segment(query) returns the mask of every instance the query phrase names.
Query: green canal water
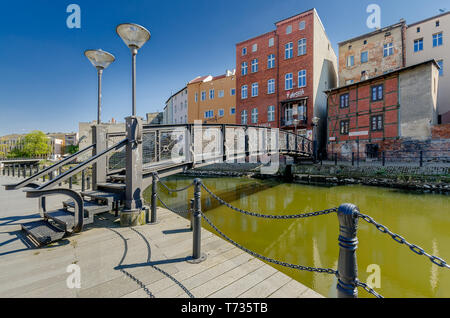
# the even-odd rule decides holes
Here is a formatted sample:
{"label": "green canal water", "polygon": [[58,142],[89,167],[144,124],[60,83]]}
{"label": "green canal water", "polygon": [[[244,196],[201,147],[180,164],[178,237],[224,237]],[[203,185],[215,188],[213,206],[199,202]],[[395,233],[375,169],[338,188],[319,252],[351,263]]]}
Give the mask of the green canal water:
{"label": "green canal water", "polygon": [[[242,209],[265,214],[284,215],[316,211],[336,207],[344,203],[352,203],[357,205],[362,213],[367,214],[410,242],[423,248],[429,253],[450,262],[450,197],[443,195],[406,193],[398,190],[355,185],[349,186],[323,187],[239,178],[204,178],[203,182],[215,193],[231,204]],[[306,219],[284,220],[261,219],[241,214],[221,205],[202,190],[202,207],[211,221],[225,234],[238,243],[259,254],[288,263],[316,267],[337,269],[338,256],[338,219],[335,213]],[[396,243],[389,235],[381,233],[373,226],[359,219],[358,237],[359,243],[357,252],[359,279],[370,284],[375,281],[368,280],[373,272],[373,264],[378,265],[380,276],[380,287],[374,290],[386,297],[423,297],[427,298],[440,297],[450,297],[450,270],[433,265],[427,257],[416,255],[407,246]],[[327,297],[336,297],[336,279],[334,275],[300,271],[270,264],[291,277]],[[193,196],[193,189],[180,193],[169,194],[159,185],[158,190],[161,196],[170,207],[177,210],[187,209],[188,203]],[[192,178],[172,177],[164,180],[172,188],[180,188],[192,182]],[[359,288],[359,297],[373,297],[363,290]],[[203,222],[205,228],[216,234],[213,229]],[[149,202],[148,188],[144,195]]]}

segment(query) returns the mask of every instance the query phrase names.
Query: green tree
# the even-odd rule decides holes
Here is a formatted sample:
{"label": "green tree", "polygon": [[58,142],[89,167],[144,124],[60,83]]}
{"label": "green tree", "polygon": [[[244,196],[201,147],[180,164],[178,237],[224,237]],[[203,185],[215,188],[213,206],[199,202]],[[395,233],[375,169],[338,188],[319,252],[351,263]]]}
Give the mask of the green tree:
{"label": "green tree", "polygon": [[51,146],[49,145],[47,136],[41,131],[33,131],[25,136],[22,140],[20,150],[16,147],[14,155],[20,157],[24,157],[28,158],[48,155],[51,151]]}
{"label": "green tree", "polygon": [[79,150],[79,145],[70,145],[66,147],[66,153],[73,154],[77,153]]}

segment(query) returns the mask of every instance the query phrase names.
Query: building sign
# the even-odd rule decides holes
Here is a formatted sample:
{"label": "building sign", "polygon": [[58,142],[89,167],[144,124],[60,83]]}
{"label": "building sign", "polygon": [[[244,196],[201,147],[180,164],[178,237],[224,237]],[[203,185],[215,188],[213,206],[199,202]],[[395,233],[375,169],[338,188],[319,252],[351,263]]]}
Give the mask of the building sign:
{"label": "building sign", "polygon": [[336,137],[329,137],[329,141],[336,141]]}
{"label": "building sign", "polygon": [[363,136],[367,136],[368,135],[368,131],[361,131],[357,132],[351,132],[349,133],[349,137]]}
{"label": "building sign", "polygon": [[300,97],[302,97],[305,93],[303,89],[300,90],[296,92],[288,93],[287,92],[287,97],[288,99],[292,99]]}

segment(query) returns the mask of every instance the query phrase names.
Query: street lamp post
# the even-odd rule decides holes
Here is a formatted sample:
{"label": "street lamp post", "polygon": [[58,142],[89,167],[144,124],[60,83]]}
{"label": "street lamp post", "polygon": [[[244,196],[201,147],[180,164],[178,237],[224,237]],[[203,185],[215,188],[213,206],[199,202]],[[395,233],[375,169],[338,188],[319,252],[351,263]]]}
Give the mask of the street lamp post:
{"label": "street lamp post", "polygon": [[[83,53],[97,70],[98,76],[98,93],[97,116],[97,124],[92,126],[92,144],[96,146],[93,148],[92,155],[94,156],[105,150],[107,146],[106,135],[106,128],[101,123],[101,100],[102,78],[103,70],[116,60],[113,55],[100,49],[98,50],[87,50]],[[97,190],[97,184],[100,183],[106,182],[106,178],[107,160],[105,159],[100,160],[93,165],[92,170],[93,188]]]}
{"label": "street lamp post", "polygon": [[132,56],[132,115],[126,118],[126,130],[128,142],[126,146],[126,180],[125,203],[125,208],[120,215],[121,225],[126,226],[135,226],[143,223],[143,217],[142,217],[144,206],[143,207],[142,188],[142,120],[136,116],[136,56],[140,48],[149,40],[151,36],[149,31],[140,25],[129,23],[125,23],[117,26],[116,30],[117,34],[121,37],[125,44],[130,48]]}
{"label": "street lamp post", "polygon": [[140,48],[150,39],[151,35],[149,31],[142,26],[136,24],[130,23],[124,23],[117,26],[116,30],[117,34],[121,37],[125,44],[130,48],[132,55],[132,116],[136,116],[136,56]]}
{"label": "street lamp post", "polygon": [[97,120],[97,124],[101,124],[101,94],[102,76],[103,70],[107,68],[109,65],[115,61],[115,57],[111,54],[100,49],[98,50],[87,50],[83,53],[87,57],[94,67],[96,67],[98,75],[98,97]]}

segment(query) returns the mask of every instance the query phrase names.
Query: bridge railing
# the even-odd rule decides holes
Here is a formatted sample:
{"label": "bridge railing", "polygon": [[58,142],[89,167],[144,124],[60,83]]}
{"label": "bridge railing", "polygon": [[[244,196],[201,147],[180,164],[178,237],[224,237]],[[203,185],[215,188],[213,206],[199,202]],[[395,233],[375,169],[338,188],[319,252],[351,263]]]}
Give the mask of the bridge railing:
{"label": "bridge railing", "polygon": [[245,158],[277,153],[282,154],[312,156],[312,141],[304,136],[275,128],[232,124],[204,124],[200,125],[184,124],[177,125],[143,125],[143,170],[148,169],[155,165],[159,165],[171,163],[199,163],[223,161],[245,160]]}
{"label": "bridge railing", "polygon": [[[185,217],[190,215],[193,237],[192,256],[188,261],[192,263],[199,263],[205,260],[206,256],[201,251],[201,223],[202,219],[221,237],[238,248],[261,260],[277,265],[299,270],[335,275],[337,279],[337,294],[339,298],[358,298],[358,288],[362,288],[369,293],[378,298],[384,298],[371,287],[358,279],[358,269],[356,251],[358,247],[357,229],[359,218],[377,228],[381,233],[389,235],[396,242],[406,246],[415,254],[427,257],[433,264],[442,268],[450,269],[450,265],[443,259],[428,253],[422,248],[409,242],[401,236],[391,231],[385,226],[377,222],[371,217],[360,212],[357,206],[350,204],[342,204],[341,206],[319,211],[298,213],[283,215],[275,215],[268,213],[251,212],[235,207],[218,196],[205,185],[201,179],[195,179],[193,183],[181,189],[170,189],[155,172],[152,179],[151,214],[150,223],[157,223],[156,207],[158,201],[168,210]],[[292,264],[265,256],[255,252],[238,243],[225,234],[203,211],[201,205],[201,196],[202,188],[212,199],[234,211],[252,217],[263,218],[272,220],[301,219],[328,215],[336,213],[339,221],[339,234],[338,241],[339,255],[337,269],[327,268],[320,268],[296,264]],[[193,198],[190,202],[190,209],[183,211],[177,211],[164,202],[159,195],[157,189],[158,183],[169,193],[185,191],[194,186],[194,193]]]}

